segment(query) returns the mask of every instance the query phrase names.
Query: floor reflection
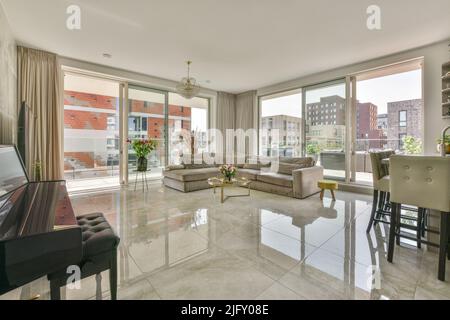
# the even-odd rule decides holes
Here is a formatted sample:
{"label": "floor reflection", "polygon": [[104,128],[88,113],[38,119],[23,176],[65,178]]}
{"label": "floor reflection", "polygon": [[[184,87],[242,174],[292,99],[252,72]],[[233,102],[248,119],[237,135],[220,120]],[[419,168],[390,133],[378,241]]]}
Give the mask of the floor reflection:
{"label": "floor reflection", "polygon": [[[410,299],[424,297],[450,297],[450,286],[446,283],[433,287],[429,285],[435,266],[432,253],[404,246],[396,250],[396,264],[387,263],[386,225],[379,225],[367,235],[365,231],[370,215],[371,202],[368,196],[338,192],[336,203],[326,197],[322,203],[317,196],[302,200],[288,198],[255,191],[249,198],[232,198],[224,204],[209,190],[185,194],[153,184],[148,192],[138,192],[126,189],[72,197],[74,209],[78,215],[96,211],[103,212],[120,237],[119,256],[119,299],[282,299]],[[64,290],[66,299],[82,299],[109,298],[108,276],[104,273],[100,298],[96,294],[95,278],[82,280],[82,290]],[[48,284],[44,278],[23,288],[7,294],[2,299],[26,299],[35,293],[40,293],[42,299],[48,299]]]}

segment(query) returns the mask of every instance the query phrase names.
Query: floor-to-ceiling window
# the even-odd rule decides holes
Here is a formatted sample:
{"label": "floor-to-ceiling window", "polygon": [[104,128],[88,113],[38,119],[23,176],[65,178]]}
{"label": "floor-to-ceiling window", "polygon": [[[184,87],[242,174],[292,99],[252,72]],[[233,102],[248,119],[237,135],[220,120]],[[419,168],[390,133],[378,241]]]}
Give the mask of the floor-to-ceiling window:
{"label": "floor-to-ceiling window", "polygon": [[[392,149],[398,153],[417,154],[423,151],[422,143],[423,139],[422,59],[416,59],[349,76],[348,88],[344,79],[305,87],[301,90],[284,92],[273,95],[259,97],[260,119],[259,154],[273,156],[297,156],[306,155],[315,158],[318,164],[324,167],[324,173],[327,178],[367,185],[372,185],[372,171],[369,152],[374,151]],[[294,117],[300,129],[288,121]],[[274,142],[274,129],[277,129],[276,142]]]}
{"label": "floor-to-ceiling window", "polygon": [[[157,148],[148,157],[148,167],[147,178],[161,178],[164,165],[181,163],[183,154],[192,150],[196,153],[201,153],[207,150],[207,131],[209,124],[209,99],[198,97],[186,99],[175,93],[122,83],[81,73],[66,72],[64,80],[64,162],[65,176],[70,191],[76,191],[117,186],[121,183],[134,182],[137,175],[136,168],[136,156],[130,145],[125,143],[126,140],[145,139],[154,139],[157,143]],[[121,135],[121,127],[128,128]],[[124,146],[124,152],[121,157],[121,146]],[[138,182],[143,182],[140,175]]]}
{"label": "floor-to-ceiling window", "polygon": [[299,157],[302,153],[302,135],[303,131],[302,110],[302,93],[300,89],[279,94],[262,97],[260,101],[260,141],[259,154],[265,156],[274,156]]}
{"label": "floor-to-ceiling window", "polygon": [[69,190],[74,191],[93,188],[119,185],[119,106],[119,83],[107,80],[66,73],[64,79],[64,179],[67,180]]}
{"label": "floor-to-ceiling window", "polygon": [[356,83],[356,99],[353,114],[355,118],[354,143],[354,157],[352,172],[352,181],[361,184],[372,185],[372,170],[369,153],[373,151],[388,150],[393,150],[398,153],[417,154],[422,153],[423,129],[422,71],[422,59],[411,61],[359,74],[355,77]]}
{"label": "floor-to-ceiling window", "polygon": [[324,175],[329,178],[340,180],[345,180],[346,176],[346,154],[345,150],[346,142],[346,83],[342,80],[305,88],[304,93],[305,107],[304,111],[306,123],[305,128],[305,151],[306,155],[316,158],[318,164],[324,167]]}

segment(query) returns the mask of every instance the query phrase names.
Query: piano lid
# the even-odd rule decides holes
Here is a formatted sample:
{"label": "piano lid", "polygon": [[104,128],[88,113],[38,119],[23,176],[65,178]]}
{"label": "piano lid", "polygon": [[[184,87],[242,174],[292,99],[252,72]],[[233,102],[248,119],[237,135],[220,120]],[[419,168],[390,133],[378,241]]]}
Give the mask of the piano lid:
{"label": "piano lid", "polygon": [[77,226],[76,220],[66,191],[65,182],[50,182],[30,183],[21,187],[10,194],[8,198],[0,209],[0,242],[6,240],[24,237],[51,232],[58,226]]}
{"label": "piano lid", "polygon": [[14,147],[0,146],[0,242],[11,239],[20,238],[33,235],[51,232],[59,225],[67,226],[71,225],[75,227],[76,221],[67,192],[64,181],[28,183],[28,179],[20,158]]}

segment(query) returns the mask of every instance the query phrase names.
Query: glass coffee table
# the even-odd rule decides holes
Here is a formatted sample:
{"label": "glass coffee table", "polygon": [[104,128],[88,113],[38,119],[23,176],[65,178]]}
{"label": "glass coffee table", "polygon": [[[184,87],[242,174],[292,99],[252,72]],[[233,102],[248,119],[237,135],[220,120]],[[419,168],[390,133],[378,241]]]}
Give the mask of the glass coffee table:
{"label": "glass coffee table", "polygon": [[[210,178],[208,179],[208,183],[213,189],[214,195],[216,192],[216,188],[220,188],[221,190],[221,203],[224,203],[228,198],[237,197],[245,197],[250,196],[250,186],[252,181],[246,178],[241,177],[237,177],[232,179],[229,181],[223,178],[219,178],[215,177],[214,178]],[[229,196],[224,195],[224,189],[230,187],[242,187],[247,188],[247,193],[243,194],[231,195],[227,195]]]}

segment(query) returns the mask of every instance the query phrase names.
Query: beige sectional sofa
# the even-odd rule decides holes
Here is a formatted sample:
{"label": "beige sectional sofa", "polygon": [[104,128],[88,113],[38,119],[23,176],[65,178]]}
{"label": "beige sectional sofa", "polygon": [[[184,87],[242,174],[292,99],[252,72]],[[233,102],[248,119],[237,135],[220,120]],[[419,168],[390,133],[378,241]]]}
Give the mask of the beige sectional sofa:
{"label": "beige sectional sofa", "polygon": [[[277,164],[272,163],[263,165],[262,163],[252,164],[238,165],[238,176],[252,180],[251,188],[257,190],[302,199],[310,196],[321,191],[317,186],[317,181],[323,179],[323,168],[315,165],[315,161],[311,158],[279,158]],[[218,168],[213,165],[189,165],[171,166],[164,170],[164,186],[184,192],[190,192],[209,188],[207,181],[208,178],[219,176]],[[274,172],[274,168],[279,169]]]}

